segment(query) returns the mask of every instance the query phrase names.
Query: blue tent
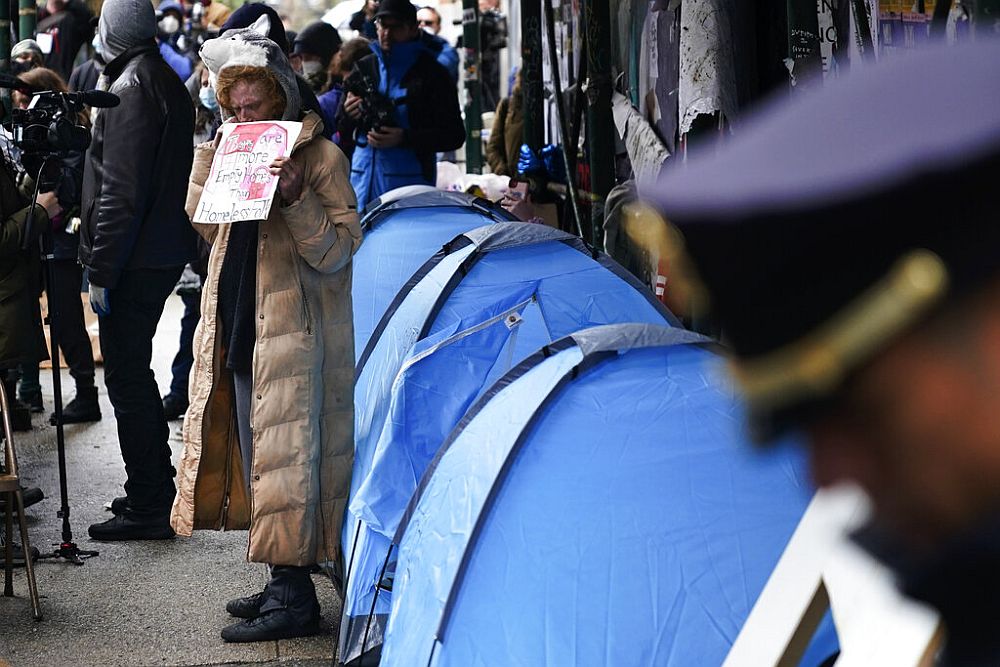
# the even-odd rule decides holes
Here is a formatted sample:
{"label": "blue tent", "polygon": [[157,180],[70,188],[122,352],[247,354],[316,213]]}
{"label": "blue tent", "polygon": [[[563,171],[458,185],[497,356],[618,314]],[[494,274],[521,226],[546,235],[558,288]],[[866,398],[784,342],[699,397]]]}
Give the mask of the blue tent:
{"label": "blue tent", "polygon": [[375,326],[399,289],[414,272],[446,242],[462,232],[494,222],[516,220],[511,214],[488,200],[461,193],[411,187],[397,189],[370,203],[362,222],[364,241],[353,259],[353,285],[352,290],[356,359],[364,348]]}
{"label": "blue tent", "polygon": [[650,292],[605,255],[591,252],[578,238],[541,225],[522,223],[499,223],[461,234],[423,266],[399,293],[374,332],[358,363],[356,388],[355,461],[350,504],[343,539],[348,565],[340,650],[344,663],[359,654],[363,642],[367,647],[378,646],[391,596],[379,595],[373,622],[368,622],[390,541],[400,517],[424,470],[441,443],[475,399],[508,370],[538,348],[579,329],[598,324],[633,321],[662,324],[675,321]]}
{"label": "blue tent", "polygon": [[[799,451],[785,446],[761,455],[744,440],[741,409],[731,389],[719,381],[716,355],[692,332],[646,325],[613,325],[581,331],[543,348],[510,371],[475,403],[441,447],[399,525],[396,540],[400,546],[382,658],[383,666],[556,665],[721,665],[813,495]],[[817,634],[802,664],[815,665],[837,650],[836,635],[828,622]]]}

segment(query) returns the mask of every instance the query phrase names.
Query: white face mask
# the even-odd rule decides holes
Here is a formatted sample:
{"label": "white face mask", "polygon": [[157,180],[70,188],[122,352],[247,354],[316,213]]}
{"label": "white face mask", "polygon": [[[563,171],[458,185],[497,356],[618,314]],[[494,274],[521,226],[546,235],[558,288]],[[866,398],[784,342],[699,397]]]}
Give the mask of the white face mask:
{"label": "white face mask", "polygon": [[180,29],[180,21],[174,15],[169,15],[164,17],[158,22],[158,26],[161,31],[167,34],[174,34]]}
{"label": "white face mask", "polygon": [[301,65],[303,76],[307,78],[318,74],[323,68],[321,61],[309,61],[303,60]]}

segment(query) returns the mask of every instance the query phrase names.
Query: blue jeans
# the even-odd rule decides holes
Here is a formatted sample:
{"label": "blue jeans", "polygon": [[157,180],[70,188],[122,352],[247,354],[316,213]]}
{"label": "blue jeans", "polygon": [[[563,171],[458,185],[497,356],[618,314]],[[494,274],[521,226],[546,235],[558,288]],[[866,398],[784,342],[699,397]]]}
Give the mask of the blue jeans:
{"label": "blue jeans", "polygon": [[179,341],[179,347],[171,366],[172,379],[169,394],[187,401],[189,376],[193,365],[193,341],[195,329],[200,319],[200,312],[201,292],[185,292],[179,294],[185,307],[181,322],[181,329]]}

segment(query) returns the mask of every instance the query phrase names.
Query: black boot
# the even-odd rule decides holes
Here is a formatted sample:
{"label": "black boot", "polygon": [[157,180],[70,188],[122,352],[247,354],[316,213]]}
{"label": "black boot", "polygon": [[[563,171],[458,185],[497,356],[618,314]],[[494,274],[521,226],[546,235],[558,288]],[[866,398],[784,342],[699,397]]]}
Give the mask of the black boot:
{"label": "black boot", "polygon": [[[94,385],[90,387],[78,387],[75,398],[64,407],[62,413],[62,424],[82,423],[99,421],[102,417],[99,405],[97,389]],[[54,412],[50,417],[50,425],[58,424]]]}
{"label": "black boot", "polygon": [[11,406],[11,419],[12,427],[15,432],[23,432],[32,430],[31,411],[29,407],[17,400],[13,400]]}
{"label": "black boot", "polygon": [[261,608],[266,598],[267,594],[266,590],[253,595],[234,599],[229,601],[226,606],[227,612],[232,616],[245,619],[254,619],[261,615]]}

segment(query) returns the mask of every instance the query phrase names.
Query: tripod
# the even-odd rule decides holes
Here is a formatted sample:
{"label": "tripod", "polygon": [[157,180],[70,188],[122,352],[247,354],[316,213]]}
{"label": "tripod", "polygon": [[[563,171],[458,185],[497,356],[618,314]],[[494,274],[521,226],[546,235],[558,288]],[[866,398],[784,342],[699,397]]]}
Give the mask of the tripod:
{"label": "tripod", "polygon": [[[82,550],[73,542],[68,495],[64,431],[62,417],[61,370],[57,323],[60,316],[58,312],[58,299],[48,298],[48,320],[50,328],[51,365],[54,397],[54,410],[56,421],[56,436],[60,485],[60,507],[56,516],[62,519],[62,534],[61,541],[51,553],[40,555],[39,559],[63,559],[75,565],[83,565],[86,558],[97,556],[97,551]],[[55,291],[55,273],[52,262],[54,261],[52,232],[50,226],[46,226],[41,233],[39,242],[43,264],[45,268],[44,273],[47,293],[51,296]],[[51,156],[44,159],[39,169],[35,183],[35,188],[25,226],[25,245],[30,244],[30,240],[33,236],[34,212],[44,173],[50,162],[59,156]]]}

